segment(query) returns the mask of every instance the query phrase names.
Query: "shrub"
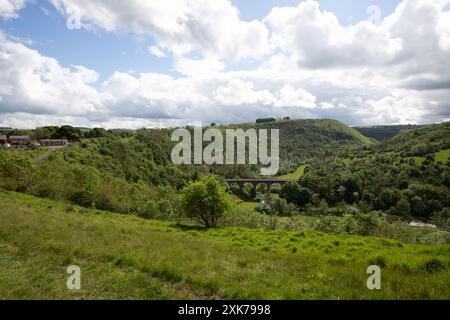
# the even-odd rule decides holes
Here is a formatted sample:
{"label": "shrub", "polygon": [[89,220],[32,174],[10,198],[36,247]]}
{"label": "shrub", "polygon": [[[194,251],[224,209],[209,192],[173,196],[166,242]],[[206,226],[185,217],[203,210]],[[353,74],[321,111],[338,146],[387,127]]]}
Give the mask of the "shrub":
{"label": "shrub", "polygon": [[422,268],[428,273],[433,273],[441,271],[446,269],[446,264],[437,258],[433,258],[429,260],[428,260],[423,263]]}
{"label": "shrub", "polygon": [[217,226],[218,222],[230,205],[229,195],[226,192],[226,188],[218,182],[218,180],[214,177],[203,177],[200,181],[191,183],[182,190],[181,201],[183,210],[188,217],[198,219],[205,227],[213,227]]}

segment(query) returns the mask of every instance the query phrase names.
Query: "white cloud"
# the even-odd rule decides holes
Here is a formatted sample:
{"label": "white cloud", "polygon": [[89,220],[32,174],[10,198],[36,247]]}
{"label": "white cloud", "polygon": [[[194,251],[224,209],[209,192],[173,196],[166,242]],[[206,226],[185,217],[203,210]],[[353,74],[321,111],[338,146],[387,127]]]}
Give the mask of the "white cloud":
{"label": "white cloud", "polygon": [[391,38],[387,29],[381,26],[376,26],[370,22],[364,21],[349,27],[343,27],[333,13],[320,10],[319,3],[311,0],[303,1],[296,7],[275,7],[264,20],[271,30],[271,42],[273,47],[278,48],[289,55],[293,55],[301,66],[312,68],[345,67],[350,66],[378,65],[390,62],[402,48],[402,39]]}
{"label": "white cloud", "polygon": [[70,68],[64,68],[54,59],[40,55],[37,51],[30,49],[22,44],[10,40],[4,34],[0,33],[0,95],[3,99],[0,103],[0,113],[20,113],[37,114],[81,115],[89,117],[95,117],[103,112],[101,105],[101,95],[90,85],[98,79],[98,74],[94,71],[81,66],[74,66]]}
{"label": "white cloud", "polygon": [[247,22],[240,19],[238,9],[228,0],[177,0],[155,1],[141,1],[137,0],[121,1],[101,0],[97,1],[83,0],[52,0],[53,4],[67,17],[67,23],[70,28],[99,28],[109,31],[118,31],[123,30],[140,34],[144,34],[154,37],[158,47],[166,49],[178,56],[193,52],[198,52],[203,55],[213,55],[226,59],[239,59],[253,57],[259,57],[269,51],[267,40],[268,32],[264,24],[256,20]]}
{"label": "white cloud", "polygon": [[275,98],[268,90],[255,90],[253,82],[244,81],[237,79],[232,79],[228,81],[227,85],[218,87],[216,90],[214,98],[221,104],[227,106],[234,106],[250,104],[256,104],[269,105],[273,103]]}
{"label": "white cloud", "polygon": [[281,89],[278,94],[279,98],[277,102],[276,100],[275,106],[280,107],[295,107],[316,108],[316,97],[309,92],[302,88],[295,88],[289,84],[285,84]]}
{"label": "white cloud", "polygon": [[17,12],[25,6],[26,0],[0,0],[0,16],[4,18],[4,19],[8,19],[17,18],[18,16]]}
{"label": "white cloud", "polygon": [[[251,121],[259,117],[272,116],[287,116],[303,118],[335,118],[351,124],[425,123],[450,119],[450,36],[449,11],[444,11],[445,0],[406,0],[378,25],[363,21],[345,28],[332,13],[324,12],[315,1],[304,1],[295,7],[274,8],[263,21],[244,22],[240,19],[238,11],[229,1],[173,0],[162,2],[122,1],[52,0],[62,13],[73,16],[68,19],[72,28],[101,28],[112,32],[123,30],[154,36],[155,45],[149,48],[150,53],[159,56],[174,54],[172,70],[178,72],[178,76],[155,73],[114,72],[100,85],[96,71],[79,66],[66,67],[13,39],[0,34],[0,125],[29,126],[33,123],[74,123],[87,126],[100,125],[107,127],[136,127],[186,123],[192,120],[231,122]],[[249,60],[258,66],[250,69],[244,64]]]}
{"label": "white cloud", "polygon": [[174,69],[183,75],[196,77],[199,76],[207,76],[209,77],[213,75],[217,75],[221,72],[225,70],[225,64],[215,59],[208,58],[197,60],[186,58],[183,58],[176,60],[174,65]]}
{"label": "white cloud", "polygon": [[163,58],[167,56],[166,55],[163,50],[156,46],[150,46],[148,49],[151,54],[159,58]]}

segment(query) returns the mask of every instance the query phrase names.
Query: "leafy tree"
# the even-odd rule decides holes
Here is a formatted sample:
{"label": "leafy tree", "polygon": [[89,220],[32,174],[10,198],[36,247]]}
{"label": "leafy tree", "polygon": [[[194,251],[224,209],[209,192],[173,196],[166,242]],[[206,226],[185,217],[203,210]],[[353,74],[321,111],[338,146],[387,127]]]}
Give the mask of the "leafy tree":
{"label": "leafy tree", "polygon": [[5,152],[0,152],[0,186],[9,189],[17,191],[26,192],[30,192],[33,184],[33,180],[36,172],[35,164],[31,159],[24,155],[19,153]]}
{"label": "leafy tree", "polygon": [[253,199],[256,195],[256,191],[254,187],[253,188],[253,184],[249,183],[246,183],[243,185],[242,192],[245,198],[249,199],[247,200]]}
{"label": "leafy tree", "polygon": [[311,202],[313,194],[312,193],[308,188],[302,187],[301,187],[298,192],[298,194],[296,200],[296,204],[300,206],[304,206]]}
{"label": "leafy tree", "polygon": [[399,201],[400,197],[400,193],[398,189],[392,188],[388,188],[381,192],[379,202],[380,209],[387,210],[394,206]]}
{"label": "leafy tree", "polygon": [[55,126],[48,126],[44,127],[36,128],[35,134],[35,138],[38,140],[47,139],[59,138],[58,133],[59,128]]}
{"label": "leafy tree", "polygon": [[61,126],[58,131],[59,138],[65,138],[72,141],[76,141],[80,139],[81,136],[80,131],[73,127],[69,125],[63,125],[65,126]]}
{"label": "leafy tree", "polygon": [[409,218],[411,214],[411,207],[409,202],[406,198],[402,197],[397,203],[389,212],[390,214],[401,216],[405,218]]}
{"label": "leafy tree", "polygon": [[109,135],[109,133],[106,129],[100,128],[95,128],[85,133],[85,137],[88,138],[100,138],[105,137]]}
{"label": "leafy tree", "polygon": [[215,177],[209,176],[211,177],[204,177],[199,181],[191,183],[182,190],[181,201],[182,207],[186,215],[191,218],[197,218],[205,227],[215,227],[225,212],[230,206],[230,200],[225,188]]}
{"label": "leafy tree", "polygon": [[285,199],[286,199],[288,203],[297,203],[297,198],[300,191],[300,186],[297,182],[291,181],[283,185],[280,192],[280,196]]}

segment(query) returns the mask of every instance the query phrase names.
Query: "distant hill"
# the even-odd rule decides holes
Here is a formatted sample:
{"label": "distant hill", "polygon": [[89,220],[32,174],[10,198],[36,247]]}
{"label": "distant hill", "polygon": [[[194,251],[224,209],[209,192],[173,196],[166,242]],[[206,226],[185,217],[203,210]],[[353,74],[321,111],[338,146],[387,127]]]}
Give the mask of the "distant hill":
{"label": "distant hill", "polygon": [[400,133],[405,131],[422,127],[421,125],[385,125],[381,126],[364,126],[352,127],[357,131],[365,136],[379,141],[387,139],[392,137]]}
{"label": "distant hill", "polygon": [[298,166],[305,163],[334,153],[339,147],[349,145],[369,145],[373,143],[370,139],[366,137],[354,129],[336,120],[324,119],[307,119],[303,120],[279,120],[271,122],[256,123],[251,123],[236,125],[228,125],[224,128],[233,128],[237,127],[241,128],[272,129],[280,129],[280,174],[285,174],[296,170]]}
{"label": "distant hill", "polygon": [[413,130],[407,130],[385,141],[382,145],[384,150],[389,151],[403,152],[410,156],[422,156],[440,151],[441,150],[450,148],[450,122],[445,123],[422,126]]}
{"label": "distant hill", "polygon": [[326,200],[328,204],[332,206],[337,205],[340,201],[344,201],[348,204],[362,203],[372,209],[383,211],[394,216],[400,216],[406,219],[416,219],[440,224],[444,228],[450,227],[450,169],[449,165],[450,147],[450,122],[447,123],[425,126],[403,132],[391,138],[370,146],[342,149],[342,153],[315,161],[308,165],[308,171],[300,176],[300,184],[319,196],[320,200]]}
{"label": "distant hill", "polygon": [[[140,216],[151,217],[170,217],[178,210],[177,191],[192,181],[198,180],[200,176],[214,174],[224,178],[260,178],[260,168],[256,165],[184,165],[178,166],[172,163],[171,152],[176,142],[170,141],[173,129],[142,129],[134,131],[108,131],[97,130],[99,135],[85,134],[92,138],[82,138],[74,143],[68,148],[53,151],[41,161],[37,161],[45,150],[0,150],[0,186],[6,189],[30,193],[38,196],[70,201],[80,205],[94,207],[122,213],[134,213]],[[347,147],[368,146],[370,140],[342,123],[332,120],[287,120],[267,123],[217,126],[219,130],[238,127],[244,129],[251,128],[280,129],[280,166],[279,175],[295,172],[299,166],[312,163],[319,159],[328,157]]]}
{"label": "distant hill", "polygon": [[[259,167],[253,165],[201,166],[203,165],[177,167],[172,164],[170,154],[175,143],[170,140],[170,136],[173,129],[143,129],[132,132],[114,132],[105,137],[90,139],[84,139],[74,145],[69,149],[64,151],[64,160],[89,165],[118,177],[131,181],[143,180],[151,184],[158,184],[163,183],[180,186],[180,181],[186,177],[200,173],[208,173],[212,172],[227,178],[242,178],[259,176]],[[334,153],[340,146],[353,145],[367,145],[373,142],[355,130],[336,120],[281,120],[272,122],[222,125],[214,128],[224,131],[229,128],[280,129],[280,169],[279,174],[285,174],[296,170],[298,166],[318,158]]]}

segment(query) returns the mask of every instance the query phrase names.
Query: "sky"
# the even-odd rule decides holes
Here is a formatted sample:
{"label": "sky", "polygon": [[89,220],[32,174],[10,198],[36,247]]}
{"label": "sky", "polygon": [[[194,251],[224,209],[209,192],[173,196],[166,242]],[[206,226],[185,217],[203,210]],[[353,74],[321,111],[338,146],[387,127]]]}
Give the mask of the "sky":
{"label": "sky", "polygon": [[227,123],[249,122],[261,117],[330,118],[337,119],[349,125],[416,124],[450,121],[450,0],[207,0],[0,0],[0,126],[23,128],[68,124],[87,127],[128,128],[155,127],[183,125],[197,121]]}

